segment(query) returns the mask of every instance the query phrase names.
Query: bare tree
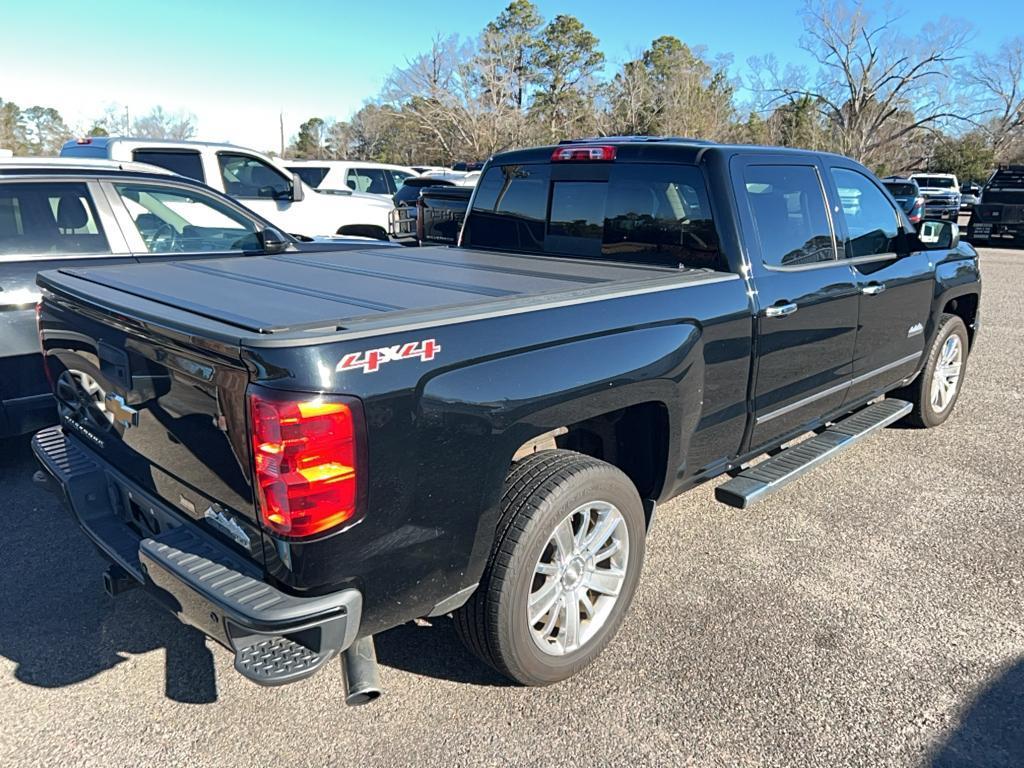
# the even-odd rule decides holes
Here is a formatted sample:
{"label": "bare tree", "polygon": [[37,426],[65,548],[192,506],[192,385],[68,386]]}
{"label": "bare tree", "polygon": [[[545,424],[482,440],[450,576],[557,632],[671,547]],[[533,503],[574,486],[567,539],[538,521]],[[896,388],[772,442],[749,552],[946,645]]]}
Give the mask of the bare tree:
{"label": "bare tree", "polygon": [[963,69],[962,79],[973,86],[979,91],[980,108],[977,122],[988,137],[997,160],[1001,160],[1011,146],[1024,142],[1024,37],[1016,37],[1003,43],[995,55],[979,53],[974,56],[970,66]]}
{"label": "bare tree", "polygon": [[876,164],[895,152],[906,152],[906,141],[916,133],[939,130],[961,119],[964,109],[954,104],[948,89],[954,64],[962,58],[968,32],[948,24],[928,24],[913,38],[899,34],[894,26],[899,17],[888,13],[878,22],[858,3],[852,7],[842,0],[808,0],[803,11],[805,32],[800,45],[817,60],[818,69],[812,75],[793,67],[781,75],[771,60],[756,63],[766,70],[767,87],[763,86],[765,78],[757,77],[755,83],[768,97],[769,107],[806,96],[815,102],[825,123],[830,126],[836,150],[868,164]]}
{"label": "bare tree", "polygon": [[137,137],[159,139],[184,140],[192,138],[196,133],[195,118],[194,114],[183,112],[168,112],[158,105],[153,108],[150,113],[141,118],[135,120],[133,126],[133,134]]}

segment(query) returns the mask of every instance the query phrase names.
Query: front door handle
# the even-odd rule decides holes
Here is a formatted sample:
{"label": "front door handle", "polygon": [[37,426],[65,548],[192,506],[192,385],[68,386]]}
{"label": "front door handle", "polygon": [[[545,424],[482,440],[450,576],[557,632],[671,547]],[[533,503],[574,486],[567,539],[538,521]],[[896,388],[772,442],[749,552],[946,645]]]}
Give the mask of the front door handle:
{"label": "front door handle", "polygon": [[886,287],[884,283],[872,283],[865,286],[861,289],[861,293],[865,295],[878,295],[885,291]]}
{"label": "front door handle", "polygon": [[772,305],[766,308],[765,313],[766,317],[781,317],[791,315],[797,311],[798,307],[796,303],[791,302],[789,303]]}

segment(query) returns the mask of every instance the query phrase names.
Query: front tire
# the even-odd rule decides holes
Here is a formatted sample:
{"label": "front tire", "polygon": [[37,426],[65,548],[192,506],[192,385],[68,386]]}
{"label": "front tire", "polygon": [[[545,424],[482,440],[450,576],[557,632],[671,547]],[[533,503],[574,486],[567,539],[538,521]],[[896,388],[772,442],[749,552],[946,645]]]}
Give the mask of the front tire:
{"label": "front tire", "polygon": [[940,323],[929,351],[925,366],[918,378],[909,386],[891,394],[911,401],[914,409],[903,419],[908,425],[920,428],[933,428],[945,422],[951,414],[959,395],[967,368],[969,341],[966,327],[962,319],[956,315],[942,314]]}
{"label": "front tire", "polygon": [[646,526],[641,501],[634,485],[620,470],[604,462],[567,450],[540,451],[513,465],[506,481],[496,539],[480,585],[470,600],[455,615],[456,630],[468,647],[480,658],[506,676],[524,685],[545,685],[564,680],[594,661],[618,630],[635,593],[643,563]]}

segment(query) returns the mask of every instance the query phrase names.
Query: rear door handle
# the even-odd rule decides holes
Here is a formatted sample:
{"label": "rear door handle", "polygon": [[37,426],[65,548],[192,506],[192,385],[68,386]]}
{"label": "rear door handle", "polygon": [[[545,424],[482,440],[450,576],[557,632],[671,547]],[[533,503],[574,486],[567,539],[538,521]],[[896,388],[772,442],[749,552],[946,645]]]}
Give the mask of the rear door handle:
{"label": "rear door handle", "polygon": [[772,305],[766,308],[765,313],[765,317],[779,317],[791,315],[797,311],[798,307],[796,303],[791,302],[789,303]]}
{"label": "rear door handle", "polygon": [[861,293],[865,295],[878,295],[885,291],[886,287],[884,283],[872,283],[861,288]]}

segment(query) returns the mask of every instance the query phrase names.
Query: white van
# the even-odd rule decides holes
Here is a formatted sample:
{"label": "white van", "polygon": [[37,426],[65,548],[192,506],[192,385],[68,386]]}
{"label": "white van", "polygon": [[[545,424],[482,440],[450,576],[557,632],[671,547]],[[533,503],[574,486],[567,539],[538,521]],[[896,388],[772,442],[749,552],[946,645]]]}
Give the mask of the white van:
{"label": "white van", "polygon": [[341,160],[322,161],[312,160],[288,160],[285,165],[289,170],[297,174],[308,184],[321,191],[349,190],[382,196],[390,199],[401,187],[406,179],[418,175],[412,168],[398,165],[368,162]]}
{"label": "white van", "polygon": [[391,201],[380,196],[350,191],[328,195],[320,194],[287,169],[284,164],[259,152],[229,144],[116,137],[92,137],[69,141],[62,148],[61,157],[96,158],[147,163],[199,181],[236,199],[288,233],[310,236],[348,235],[387,239],[388,216],[393,207]]}

